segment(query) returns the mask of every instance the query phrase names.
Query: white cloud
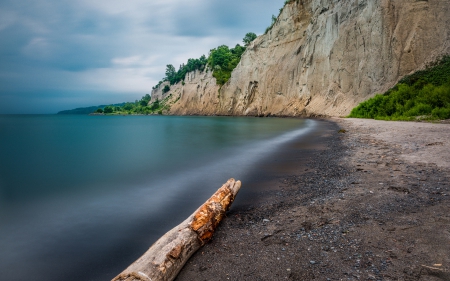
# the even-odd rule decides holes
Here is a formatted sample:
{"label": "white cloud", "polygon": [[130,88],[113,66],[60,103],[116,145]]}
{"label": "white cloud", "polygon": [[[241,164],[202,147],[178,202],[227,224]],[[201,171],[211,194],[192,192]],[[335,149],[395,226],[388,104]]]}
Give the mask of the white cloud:
{"label": "white cloud", "polygon": [[120,66],[126,66],[135,65],[139,63],[140,63],[141,59],[142,59],[141,56],[132,56],[130,57],[118,58],[114,58],[111,60],[113,64]]}
{"label": "white cloud", "polygon": [[133,66],[135,67],[150,66],[154,63],[157,56],[148,56],[136,55],[134,56],[113,58],[111,61],[114,66],[119,67],[129,67]]}
{"label": "white cloud", "polygon": [[77,74],[77,78],[86,88],[93,89],[100,91],[105,91],[125,93],[150,93],[152,85],[157,84],[156,80],[152,79],[156,74],[162,71],[161,67],[148,67],[134,68],[131,67],[127,68],[100,68],[88,70]]}

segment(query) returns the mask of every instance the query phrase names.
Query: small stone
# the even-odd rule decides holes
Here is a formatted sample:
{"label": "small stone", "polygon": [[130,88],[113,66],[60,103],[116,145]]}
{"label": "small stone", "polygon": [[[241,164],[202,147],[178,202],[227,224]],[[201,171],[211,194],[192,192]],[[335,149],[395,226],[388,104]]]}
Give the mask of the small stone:
{"label": "small stone", "polygon": [[316,264],[316,261],[311,260],[310,263],[311,264],[313,265]]}
{"label": "small stone", "polygon": [[262,236],[261,241],[263,241],[268,238],[272,236],[271,234],[265,233],[263,237]]}
{"label": "small stone", "polygon": [[268,219],[263,219],[263,222],[270,222],[270,220]]}

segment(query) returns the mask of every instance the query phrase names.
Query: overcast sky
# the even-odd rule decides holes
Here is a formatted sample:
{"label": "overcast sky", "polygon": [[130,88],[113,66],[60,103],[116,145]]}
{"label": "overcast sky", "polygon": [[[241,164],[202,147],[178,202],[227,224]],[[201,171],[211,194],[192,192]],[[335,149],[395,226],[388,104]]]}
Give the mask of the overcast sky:
{"label": "overcast sky", "polygon": [[194,0],[188,1],[174,0],[24,0],[0,0],[0,113],[54,113],[58,111],[77,107],[133,101],[150,92],[152,87],[164,76],[166,64],[172,64],[177,68],[189,58],[198,58],[203,54],[208,55],[209,50],[223,44],[234,46],[238,43],[242,44],[242,39],[247,32],[253,32],[260,36],[270,24],[272,14],[277,15],[285,0]]}

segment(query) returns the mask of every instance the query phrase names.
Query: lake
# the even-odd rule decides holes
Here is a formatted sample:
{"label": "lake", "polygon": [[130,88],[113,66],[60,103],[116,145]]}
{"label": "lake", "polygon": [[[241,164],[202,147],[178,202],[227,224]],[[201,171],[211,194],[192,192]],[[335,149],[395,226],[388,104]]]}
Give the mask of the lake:
{"label": "lake", "polygon": [[[29,115],[1,115],[0,121],[0,271],[4,280],[110,280],[146,251],[148,247],[167,231],[185,219],[231,177],[242,180],[243,186],[235,202],[236,206],[250,204],[260,182],[277,173],[277,154],[294,142],[310,138],[320,125],[318,121],[288,118],[141,116],[30,115]],[[269,167],[270,173],[261,168],[262,163],[270,163]]]}

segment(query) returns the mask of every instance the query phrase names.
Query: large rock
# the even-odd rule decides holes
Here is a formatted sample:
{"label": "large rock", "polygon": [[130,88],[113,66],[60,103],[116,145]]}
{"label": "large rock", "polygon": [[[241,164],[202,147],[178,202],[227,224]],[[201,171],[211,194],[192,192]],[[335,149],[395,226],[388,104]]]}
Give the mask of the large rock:
{"label": "large rock", "polygon": [[426,1],[410,0],[359,0],[298,0],[286,5],[272,29],[252,42],[243,55],[239,64],[233,72],[229,81],[221,88],[217,85],[210,72],[197,72],[187,75],[184,84],[173,85],[171,91],[163,95],[158,89],[153,91],[152,100],[165,98],[171,95],[172,105],[169,114],[234,115],[278,115],[299,116],[323,115],[338,116],[347,115],[357,104],[392,87],[400,78],[424,67],[429,63],[446,54],[450,54],[450,0],[430,0]]}

